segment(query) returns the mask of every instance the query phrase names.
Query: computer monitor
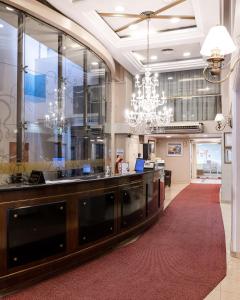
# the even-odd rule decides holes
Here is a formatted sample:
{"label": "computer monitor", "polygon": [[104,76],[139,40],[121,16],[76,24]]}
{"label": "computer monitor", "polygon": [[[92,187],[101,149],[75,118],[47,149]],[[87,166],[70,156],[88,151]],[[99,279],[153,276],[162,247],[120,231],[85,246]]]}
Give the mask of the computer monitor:
{"label": "computer monitor", "polygon": [[144,170],[144,166],[145,160],[140,158],[137,158],[136,160],[135,167],[135,171],[138,172],[143,172]]}
{"label": "computer monitor", "polygon": [[91,165],[89,164],[84,164],[83,167],[83,174],[86,175],[91,173]]}
{"label": "computer monitor", "polygon": [[65,166],[65,158],[54,157],[52,160],[53,164],[53,166],[57,169],[63,169]]}

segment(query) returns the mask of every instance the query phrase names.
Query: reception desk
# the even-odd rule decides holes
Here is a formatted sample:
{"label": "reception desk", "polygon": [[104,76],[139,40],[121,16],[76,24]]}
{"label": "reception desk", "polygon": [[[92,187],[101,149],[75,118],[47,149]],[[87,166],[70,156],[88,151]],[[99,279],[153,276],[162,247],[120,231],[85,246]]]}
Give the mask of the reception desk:
{"label": "reception desk", "polygon": [[79,264],[94,257],[115,246],[121,242],[137,235],[156,222],[164,206],[164,184],[161,180],[161,171],[150,171],[142,173],[136,173],[120,176],[103,177],[99,176],[50,182],[40,185],[12,185],[0,187],[0,249],[1,253],[0,268],[0,293],[6,293],[23,287]]}

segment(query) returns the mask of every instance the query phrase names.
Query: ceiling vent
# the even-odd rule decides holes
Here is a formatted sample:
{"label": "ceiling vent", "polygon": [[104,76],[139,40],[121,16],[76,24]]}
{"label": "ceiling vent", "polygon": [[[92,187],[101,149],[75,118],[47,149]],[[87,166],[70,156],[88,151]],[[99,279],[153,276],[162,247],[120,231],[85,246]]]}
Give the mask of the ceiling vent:
{"label": "ceiling vent", "polygon": [[162,53],[166,55],[170,54],[174,52],[174,49],[170,48],[165,48],[161,50]]}
{"label": "ceiling vent", "polygon": [[165,126],[154,131],[155,134],[163,133],[168,134],[190,134],[199,133],[203,133],[203,123],[190,123],[179,125],[175,123],[175,124]]}

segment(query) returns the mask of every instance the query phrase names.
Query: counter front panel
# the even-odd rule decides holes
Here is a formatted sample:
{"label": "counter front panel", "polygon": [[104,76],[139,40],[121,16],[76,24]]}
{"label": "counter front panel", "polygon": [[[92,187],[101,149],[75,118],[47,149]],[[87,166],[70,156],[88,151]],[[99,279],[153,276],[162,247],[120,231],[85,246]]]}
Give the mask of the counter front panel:
{"label": "counter front panel", "polygon": [[95,178],[91,180],[79,180],[59,182],[36,186],[23,186],[19,185],[6,187],[0,190],[0,249],[1,253],[0,270],[0,292],[5,293],[28,285],[90,259],[115,246],[121,242],[137,235],[150,226],[158,219],[163,206],[161,196],[164,194],[160,182],[160,171],[148,171],[150,172],[122,176]]}

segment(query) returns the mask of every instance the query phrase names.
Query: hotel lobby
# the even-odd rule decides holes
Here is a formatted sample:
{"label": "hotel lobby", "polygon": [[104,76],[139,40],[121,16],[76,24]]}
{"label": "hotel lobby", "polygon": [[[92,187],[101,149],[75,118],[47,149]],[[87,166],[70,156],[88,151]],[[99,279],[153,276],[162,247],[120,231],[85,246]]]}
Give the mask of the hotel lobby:
{"label": "hotel lobby", "polygon": [[0,298],[8,300],[50,300],[54,299],[89,300],[240,300],[240,295],[240,55],[240,0],[144,0],[139,2],[130,0],[0,0],[0,269]]}

